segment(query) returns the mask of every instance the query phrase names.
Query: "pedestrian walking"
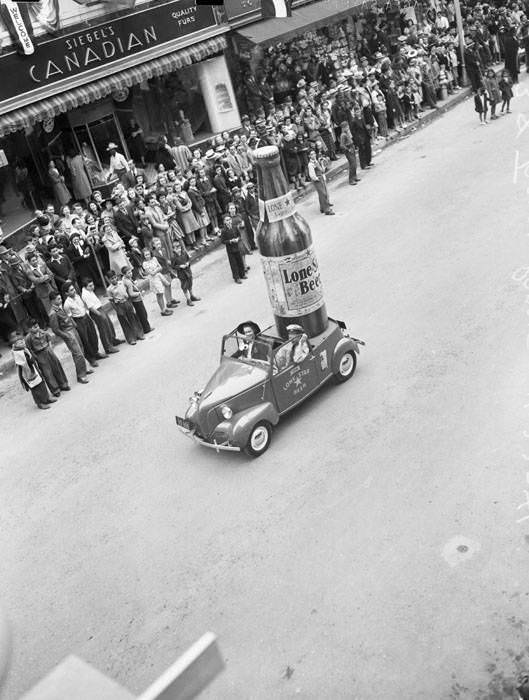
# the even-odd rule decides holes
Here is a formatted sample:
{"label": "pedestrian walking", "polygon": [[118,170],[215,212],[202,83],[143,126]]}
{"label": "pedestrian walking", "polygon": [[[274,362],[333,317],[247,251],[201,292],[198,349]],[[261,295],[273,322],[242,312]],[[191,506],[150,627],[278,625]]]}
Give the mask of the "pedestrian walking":
{"label": "pedestrian walking", "polygon": [[83,352],[80,338],[78,334],[76,326],[70,314],[64,309],[61,295],[56,292],[50,292],[50,300],[51,306],[49,318],[50,327],[55,335],[63,340],[71,353],[74,363],[78,382],[84,384],[88,383],[87,374],[91,374],[93,370],[88,368]]}
{"label": "pedestrian walking", "polygon": [[348,122],[345,119],[341,124],[340,143],[340,147],[348,162],[349,168],[349,185],[356,185],[360,180],[357,176],[357,166],[355,148]]}
{"label": "pedestrian walking", "polygon": [[510,76],[507,70],[503,70],[501,76],[499,83],[499,87],[500,89],[502,102],[501,111],[503,113],[505,109],[507,113],[511,113],[510,106],[510,102],[513,96],[512,81]]}
{"label": "pedestrian walking", "polygon": [[37,320],[29,318],[28,321],[28,332],[25,338],[25,344],[36,360],[41,374],[46,382],[47,386],[53,395],[57,397],[60,396],[61,391],[69,391],[70,387],[64,369],[51,344],[48,332],[40,328]]}
{"label": "pedestrian walking", "polygon": [[334,215],[334,211],[332,209],[332,205],[329,200],[325,174],[324,170],[320,162],[317,158],[315,150],[311,150],[309,153],[308,172],[309,179],[311,180],[318,195],[320,210],[320,212],[329,215]]}
{"label": "pedestrian walking", "polygon": [[501,100],[501,94],[497,79],[494,70],[488,69],[484,78],[483,79],[483,86],[487,93],[488,99],[490,104],[491,114],[490,118],[493,120],[497,119],[496,111],[496,107]]}
{"label": "pedestrian walking", "polygon": [[24,389],[32,394],[32,398],[39,409],[49,409],[49,404],[56,402],[58,400],[50,395],[42,376],[39,371],[37,362],[26,346],[24,339],[13,333],[11,337],[12,343],[12,353],[15,364],[17,368],[20,381]]}
{"label": "pedestrian walking", "polygon": [[119,352],[116,346],[124,342],[117,339],[114,327],[112,321],[104,309],[102,304],[95,292],[95,286],[92,278],[84,278],[82,284],[81,297],[93,321],[97,328],[102,345],[106,354],[113,354]]}
{"label": "pedestrian walking", "polygon": [[481,123],[483,125],[487,124],[488,104],[488,96],[485,88],[482,86],[475,92],[474,97],[475,111],[477,112]]}
{"label": "pedestrian walking", "polygon": [[355,108],[353,113],[354,115],[351,120],[350,125],[351,132],[354,143],[358,150],[360,165],[362,169],[370,168],[372,155],[370,135],[362,117],[362,112],[360,108]]}
{"label": "pedestrian walking", "polygon": [[136,340],[144,340],[144,335],[143,330],[128,295],[127,290],[123,282],[114,271],[110,271],[107,276],[108,284],[107,292],[112,305],[116,312],[120,324],[127,342],[132,345],[136,345]]}
{"label": "pedestrian walking", "polygon": [[147,312],[143,300],[141,291],[133,277],[133,269],[129,266],[124,266],[122,269],[123,278],[122,279],[128,295],[145,334],[150,332],[155,329],[150,325]]}
{"label": "pedestrian walking", "polygon": [[194,302],[199,301],[201,299],[193,294],[193,278],[189,255],[181,241],[175,241],[173,245],[173,256],[171,262],[172,266],[175,270],[188,306],[194,306]]}

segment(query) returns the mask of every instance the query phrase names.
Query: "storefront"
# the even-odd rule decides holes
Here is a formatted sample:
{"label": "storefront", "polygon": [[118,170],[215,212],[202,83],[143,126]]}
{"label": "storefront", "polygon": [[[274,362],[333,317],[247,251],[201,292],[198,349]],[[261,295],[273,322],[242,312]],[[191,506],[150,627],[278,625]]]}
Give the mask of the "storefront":
{"label": "storefront", "polygon": [[[215,7],[196,4],[195,0],[171,0],[152,2],[136,1],[136,8],[108,14],[109,3],[90,3],[88,26],[73,25],[71,11],[65,26],[47,34],[33,16],[23,15],[31,47],[26,46],[4,19],[4,35],[0,26],[0,40],[10,30],[12,48],[0,56],[0,214],[4,235],[26,222],[34,210],[53,200],[53,192],[48,172],[51,159],[70,185],[68,160],[81,152],[92,189],[105,188],[109,166],[108,143],[113,141],[125,156],[147,165],[155,160],[160,136],[181,137],[188,145],[198,142],[220,131],[240,127],[240,118],[225,57],[227,25]],[[68,6],[74,0],[61,0],[60,8]]]}

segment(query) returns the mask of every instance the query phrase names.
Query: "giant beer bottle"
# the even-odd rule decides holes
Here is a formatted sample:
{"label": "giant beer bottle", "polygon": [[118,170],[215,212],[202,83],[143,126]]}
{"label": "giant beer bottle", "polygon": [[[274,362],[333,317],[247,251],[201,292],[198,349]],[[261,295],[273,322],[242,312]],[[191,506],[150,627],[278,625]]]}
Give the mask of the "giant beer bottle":
{"label": "giant beer bottle", "polygon": [[328,322],[318,263],[314,252],[310,228],[305,219],[296,211],[293,195],[288,186],[281,168],[278,148],[274,145],[257,148],[254,154],[258,177],[259,206],[260,220],[257,231],[256,241],[261,255],[265,278],[277,329],[283,337],[287,337],[286,326],[294,322],[302,325],[308,336],[313,337],[321,333],[327,328]]}

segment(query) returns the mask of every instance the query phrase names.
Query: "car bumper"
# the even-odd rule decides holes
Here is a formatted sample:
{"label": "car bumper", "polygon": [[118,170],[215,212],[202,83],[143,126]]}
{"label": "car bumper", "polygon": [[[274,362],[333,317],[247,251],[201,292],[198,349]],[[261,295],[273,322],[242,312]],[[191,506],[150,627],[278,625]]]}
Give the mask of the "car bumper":
{"label": "car bumper", "polygon": [[177,426],[180,431],[187,437],[191,439],[196,443],[209,448],[214,449],[217,453],[221,451],[234,451],[238,452],[241,451],[241,447],[230,444],[229,441],[221,442],[214,440],[211,442],[197,436],[194,430],[189,430],[181,426]]}

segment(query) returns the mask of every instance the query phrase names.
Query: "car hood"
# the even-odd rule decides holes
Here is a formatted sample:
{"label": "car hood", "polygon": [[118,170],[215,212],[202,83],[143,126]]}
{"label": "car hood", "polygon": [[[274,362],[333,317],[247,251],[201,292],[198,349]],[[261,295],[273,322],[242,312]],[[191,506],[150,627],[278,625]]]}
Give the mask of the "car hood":
{"label": "car hood", "polygon": [[265,369],[227,358],[222,358],[220,365],[203,390],[200,397],[199,407],[201,412],[212,408],[223,401],[228,401],[242,392],[265,381],[269,373]]}

